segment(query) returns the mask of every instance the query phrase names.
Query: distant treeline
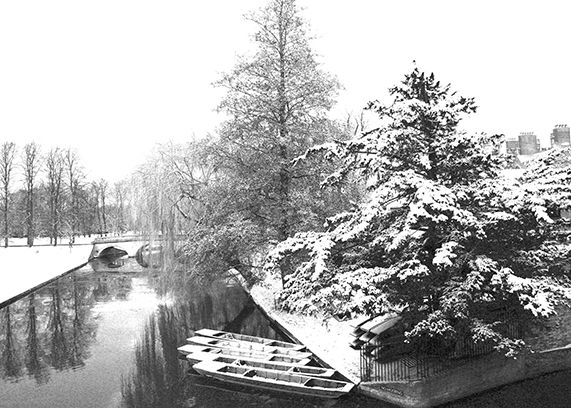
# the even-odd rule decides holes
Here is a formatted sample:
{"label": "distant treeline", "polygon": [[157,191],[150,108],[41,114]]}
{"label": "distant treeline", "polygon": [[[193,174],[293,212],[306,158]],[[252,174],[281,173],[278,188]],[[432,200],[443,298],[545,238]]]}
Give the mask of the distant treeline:
{"label": "distant treeline", "polygon": [[57,245],[62,236],[71,239],[79,235],[88,235],[100,233],[119,233],[136,228],[136,217],[132,215],[131,202],[128,198],[128,183],[122,182],[111,184],[106,180],[102,179],[95,181],[88,179],[76,151],[57,147],[44,152],[38,144],[33,142],[20,146],[12,142],[4,142],[0,147],[0,188],[1,228],[2,244],[8,247],[10,238],[27,238],[27,245],[32,246],[36,237],[50,237],[50,244]]}

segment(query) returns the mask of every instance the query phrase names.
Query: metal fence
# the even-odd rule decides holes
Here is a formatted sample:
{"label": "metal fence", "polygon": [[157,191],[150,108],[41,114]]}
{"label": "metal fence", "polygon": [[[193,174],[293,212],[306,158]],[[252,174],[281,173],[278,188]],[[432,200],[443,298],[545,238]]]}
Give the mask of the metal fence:
{"label": "metal fence", "polygon": [[360,371],[362,381],[378,381],[391,382],[412,381],[430,377],[450,368],[450,360],[445,358],[415,355],[407,356],[402,356],[393,360],[385,361],[379,361],[373,357],[361,350]]}
{"label": "metal fence", "polygon": [[[427,378],[456,367],[463,365],[477,357],[489,354],[495,351],[493,343],[489,342],[474,343],[471,339],[467,338],[456,342],[453,349],[445,350],[430,349],[430,347],[424,347],[422,353],[411,349],[401,348],[399,353],[391,355],[386,353],[383,356],[383,349],[387,346],[382,344],[365,344],[360,350],[360,373],[362,381],[376,381],[391,382],[412,381]],[[522,328],[519,323],[510,323],[504,329],[505,334],[513,338],[521,338]]]}

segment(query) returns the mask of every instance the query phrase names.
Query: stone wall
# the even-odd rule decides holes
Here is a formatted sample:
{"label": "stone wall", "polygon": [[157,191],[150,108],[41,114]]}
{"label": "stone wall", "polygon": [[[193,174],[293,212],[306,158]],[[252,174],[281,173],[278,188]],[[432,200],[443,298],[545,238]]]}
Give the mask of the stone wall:
{"label": "stone wall", "polygon": [[504,385],[552,372],[571,368],[571,346],[530,354],[514,359],[495,354],[469,361],[465,364],[425,380],[411,382],[389,383],[361,383],[360,387],[361,393],[404,407],[431,407],[462,398]]}
{"label": "stone wall", "polygon": [[533,350],[537,351],[550,349],[564,346],[571,343],[571,309],[567,306],[561,305],[556,308],[557,314],[553,316],[531,329],[531,332],[526,340]]}

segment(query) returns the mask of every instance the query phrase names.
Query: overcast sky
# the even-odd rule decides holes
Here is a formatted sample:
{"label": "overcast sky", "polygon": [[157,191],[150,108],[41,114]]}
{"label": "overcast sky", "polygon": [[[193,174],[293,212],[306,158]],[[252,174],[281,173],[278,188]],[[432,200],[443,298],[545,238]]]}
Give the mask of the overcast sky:
{"label": "overcast sky", "polygon": [[[142,162],[155,143],[180,142],[215,131],[220,119],[215,109],[223,94],[210,84],[233,66],[236,56],[252,49],[249,37],[254,27],[244,21],[243,14],[266,3],[262,0],[154,1],[136,0],[0,1],[0,141],[11,140],[21,145],[34,139],[47,149],[51,146],[76,147],[91,178],[121,179]],[[368,100],[386,98],[388,88],[401,80],[415,59],[420,69],[432,72],[463,95],[475,97],[480,110],[465,126],[470,130],[504,133],[515,137],[520,131],[534,131],[547,143],[553,124],[571,123],[569,98],[571,91],[569,44],[571,26],[566,1],[462,1],[298,0],[314,36],[313,48],[319,55],[324,69],[337,76],[344,87],[335,110],[336,116],[359,111]]]}

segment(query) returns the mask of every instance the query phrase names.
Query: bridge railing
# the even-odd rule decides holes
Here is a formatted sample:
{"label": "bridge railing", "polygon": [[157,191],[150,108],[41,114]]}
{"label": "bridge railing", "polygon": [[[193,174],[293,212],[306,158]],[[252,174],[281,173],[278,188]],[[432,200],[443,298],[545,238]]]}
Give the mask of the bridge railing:
{"label": "bridge railing", "polygon": [[[161,241],[171,237],[164,237],[161,235],[156,236],[142,235],[121,235],[123,236],[99,237],[94,239],[92,244],[96,244],[117,243],[122,242],[143,241],[147,242],[152,241]],[[184,235],[178,235],[174,237],[177,240],[182,240],[187,237]]]}

